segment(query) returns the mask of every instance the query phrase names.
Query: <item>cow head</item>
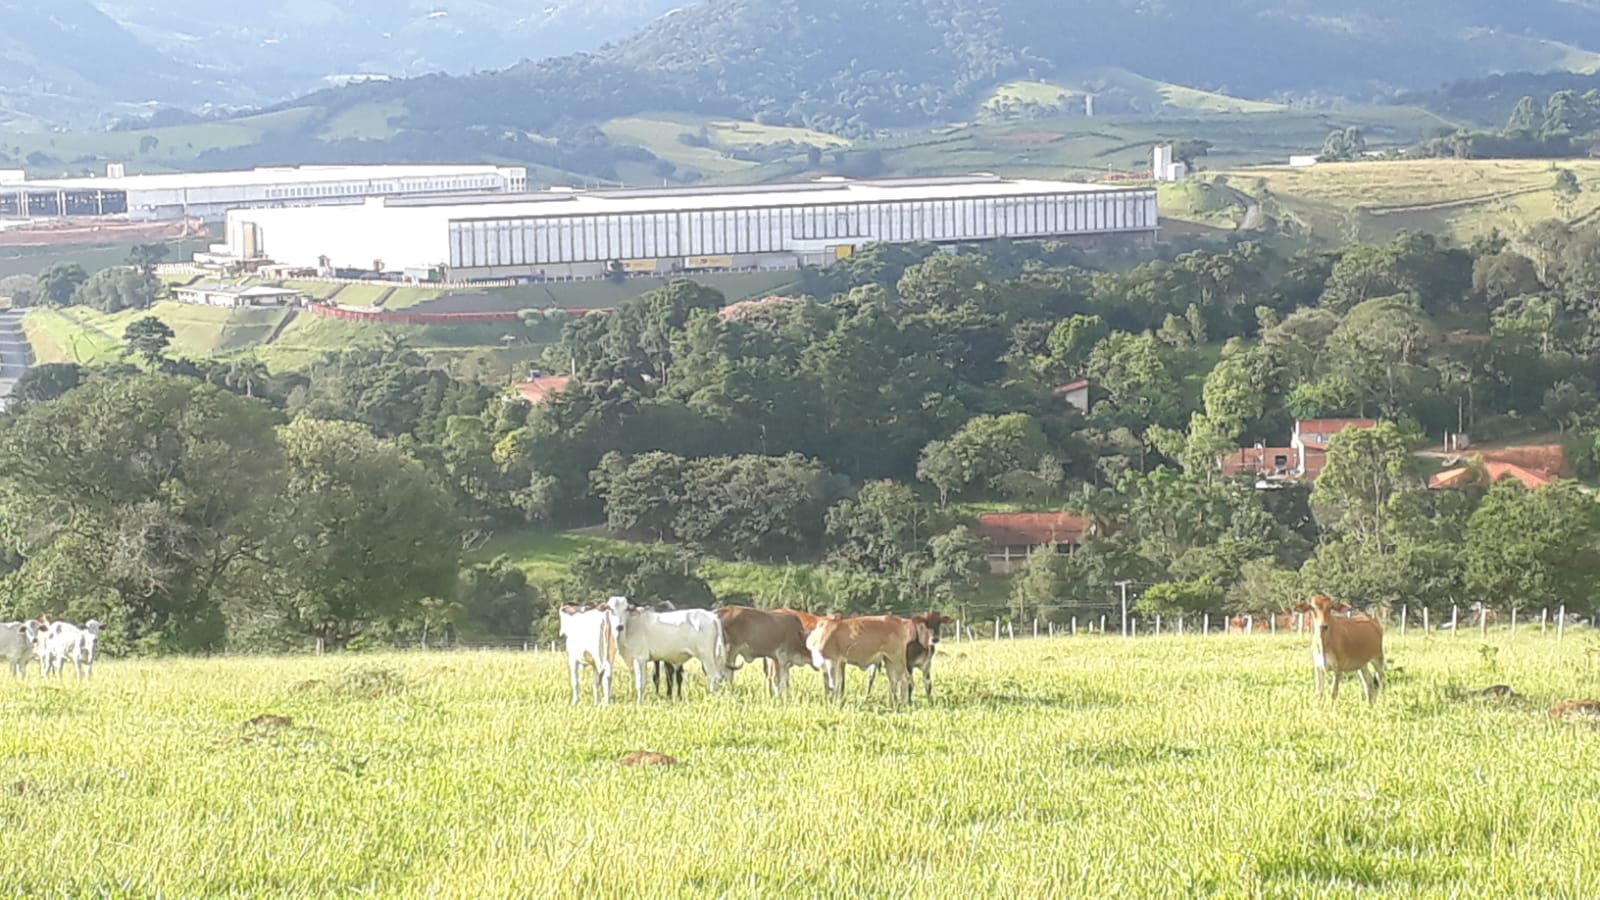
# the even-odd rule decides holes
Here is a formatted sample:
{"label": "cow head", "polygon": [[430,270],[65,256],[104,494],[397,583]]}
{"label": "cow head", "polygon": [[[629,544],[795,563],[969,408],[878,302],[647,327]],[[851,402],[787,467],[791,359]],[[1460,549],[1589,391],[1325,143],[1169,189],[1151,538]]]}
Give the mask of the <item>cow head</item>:
{"label": "cow head", "polygon": [[608,622],[614,637],[619,639],[622,635],[628,617],[633,610],[626,598],[621,596],[612,596],[603,607],[610,613]]}
{"label": "cow head", "polygon": [[1293,611],[1312,614],[1314,623],[1322,630],[1326,630],[1333,613],[1347,611],[1349,606],[1339,601],[1334,601],[1326,595],[1320,593],[1311,596],[1308,602],[1302,602],[1293,607]]}
{"label": "cow head", "polygon": [[955,620],[936,611],[932,611],[912,618],[924,626],[927,632],[928,639],[927,643],[930,648],[940,642],[943,625],[955,622]]}

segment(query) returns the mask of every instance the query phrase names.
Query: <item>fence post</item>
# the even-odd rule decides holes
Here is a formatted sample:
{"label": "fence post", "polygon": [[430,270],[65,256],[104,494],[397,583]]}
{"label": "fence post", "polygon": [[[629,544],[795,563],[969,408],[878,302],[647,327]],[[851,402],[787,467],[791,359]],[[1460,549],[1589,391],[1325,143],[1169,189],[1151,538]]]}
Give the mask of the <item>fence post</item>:
{"label": "fence post", "polygon": [[1304,622],[1305,614],[1302,612],[1296,614],[1296,629],[1297,637],[1303,635],[1304,629]]}
{"label": "fence post", "polygon": [[1209,612],[1203,614],[1202,634],[1206,634],[1209,633]]}
{"label": "fence post", "polygon": [[1155,626],[1154,635],[1159,636],[1161,632],[1161,617],[1158,613],[1155,617]]}
{"label": "fence post", "polygon": [[1013,639],[1015,638],[1013,621],[1007,619],[1006,626],[1007,634],[1009,639]]}
{"label": "fence post", "polygon": [[1511,611],[1510,627],[1513,635],[1516,633],[1517,615],[1518,609],[1514,605]]}
{"label": "fence post", "polygon": [[1076,636],[1077,632],[1078,625],[1078,621],[1077,616],[1074,615],[1071,620],[1071,632],[1072,636]]}
{"label": "fence post", "polygon": [[1452,604],[1451,627],[1452,635],[1456,634],[1458,627],[1458,608],[1456,604]]}
{"label": "fence post", "polygon": [[523,652],[525,653],[529,651],[529,644],[526,640],[523,643]]}
{"label": "fence post", "polygon": [[1544,634],[1546,630],[1548,608],[1541,608],[1540,625],[1540,633]]}
{"label": "fence post", "polygon": [[316,655],[323,655],[324,649],[324,639],[319,637],[316,642]]}
{"label": "fence post", "polygon": [[1273,615],[1269,620],[1269,630],[1271,634],[1276,635],[1276,626],[1277,616]]}
{"label": "fence post", "polygon": [[1557,638],[1558,642],[1562,639],[1564,630],[1565,607],[1563,603],[1559,609],[1557,623]]}
{"label": "fence post", "polygon": [[959,619],[955,621],[956,643],[960,643],[962,638],[962,626]]}
{"label": "fence post", "polygon": [[1181,614],[1178,619],[1177,632],[1179,636],[1183,636],[1184,632],[1184,618]]}
{"label": "fence post", "polygon": [[1054,625],[1053,621],[1048,623],[1048,633],[1049,637],[1054,638]]}
{"label": "fence post", "polygon": [[1105,633],[1106,621],[1106,616],[1102,615],[1100,619],[1100,632],[1102,635]]}
{"label": "fence post", "polygon": [[1402,607],[1400,621],[1400,635],[1403,637],[1406,631],[1407,617],[1407,606],[1403,604]]}
{"label": "fence post", "polygon": [[1039,621],[1036,616],[1033,621],[1033,636],[1036,640],[1039,636]]}
{"label": "fence post", "polygon": [[1430,631],[1429,620],[1429,611],[1427,607],[1424,607],[1422,611],[1422,622],[1425,634]]}
{"label": "fence post", "polygon": [[998,617],[994,621],[994,640],[998,641],[1000,638],[1000,621]]}
{"label": "fence post", "polygon": [[1137,619],[1135,618],[1130,620],[1130,634],[1136,637],[1138,632]]}
{"label": "fence post", "polygon": [[1244,627],[1244,631],[1246,635],[1253,633],[1253,615],[1247,615],[1245,618]]}

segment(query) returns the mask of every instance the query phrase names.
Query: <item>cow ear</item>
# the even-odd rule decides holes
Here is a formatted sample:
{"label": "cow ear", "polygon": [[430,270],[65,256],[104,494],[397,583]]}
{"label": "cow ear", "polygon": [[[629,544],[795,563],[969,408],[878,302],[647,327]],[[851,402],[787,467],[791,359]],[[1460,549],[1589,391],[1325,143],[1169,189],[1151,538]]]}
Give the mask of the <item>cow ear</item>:
{"label": "cow ear", "polygon": [[1341,612],[1350,610],[1349,605],[1341,601],[1335,601],[1330,604],[1330,609]]}

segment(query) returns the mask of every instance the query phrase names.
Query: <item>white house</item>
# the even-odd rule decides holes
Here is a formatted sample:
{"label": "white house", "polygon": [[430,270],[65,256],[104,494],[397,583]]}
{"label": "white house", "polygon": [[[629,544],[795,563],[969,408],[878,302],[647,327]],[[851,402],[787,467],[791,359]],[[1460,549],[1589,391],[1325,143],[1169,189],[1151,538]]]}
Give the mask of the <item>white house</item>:
{"label": "white house", "polygon": [[197,285],[173,288],[173,296],[177,301],[192,304],[234,308],[300,305],[307,301],[307,295],[297,290],[259,285],[250,286],[203,283]]}

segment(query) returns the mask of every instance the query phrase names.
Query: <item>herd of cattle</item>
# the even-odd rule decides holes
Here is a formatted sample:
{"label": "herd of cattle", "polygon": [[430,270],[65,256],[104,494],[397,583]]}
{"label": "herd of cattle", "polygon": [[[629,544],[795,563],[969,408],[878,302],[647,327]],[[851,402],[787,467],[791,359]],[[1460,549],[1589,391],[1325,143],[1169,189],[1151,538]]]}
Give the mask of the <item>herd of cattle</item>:
{"label": "herd of cattle", "polygon": [[48,615],[43,615],[33,619],[0,623],[0,654],[6,658],[13,676],[24,678],[28,662],[37,657],[42,677],[61,673],[66,662],[71,661],[79,679],[91,674],[102,623],[91,619],[82,626]]}
{"label": "herd of cattle", "polygon": [[[890,615],[853,617],[816,615],[793,609],[763,610],[739,606],[678,610],[665,603],[645,608],[616,596],[591,607],[565,607],[560,610],[560,634],[566,645],[573,704],[579,703],[581,674],[586,667],[595,670],[594,698],[597,703],[610,702],[613,659],[619,656],[632,671],[637,700],[644,701],[647,665],[665,666],[668,697],[676,690],[681,699],[682,667],[691,659],[698,661],[714,693],[723,681],[731,681],[742,662],[762,661],[772,694],[784,696],[791,667],[806,666],[820,670],[827,693],[843,698],[847,666],[869,671],[868,693],[880,668],[887,673],[892,701],[910,703],[915,672],[921,670],[927,697],[932,698],[931,666],[943,625],[954,621],[934,611],[910,617]],[[1312,633],[1312,661],[1317,694],[1323,694],[1331,677],[1331,699],[1336,699],[1343,677],[1353,673],[1361,679],[1367,701],[1375,702],[1383,680],[1383,631],[1376,620],[1320,593],[1293,610],[1307,616]],[[661,668],[652,676],[659,691]]]}
{"label": "herd of cattle", "polygon": [[625,597],[615,597],[589,608],[565,607],[560,612],[560,635],[566,642],[573,704],[579,701],[581,671],[588,666],[595,671],[595,701],[610,702],[613,657],[620,657],[632,670],[637,698],[645,697],[645,671],[647,664],[665,664],[669,697],[675,685],[681,698],[682,667],[691,659],[698,661],[714,693],[723,681],[731,681],[742,662],[762,660],[771,693],[785,695],[791,667],[804,666],[820,670],[827,692],[842,699],[847,665],[869,670],[869,693],[879,668],[886,672],[894,702],[911,702],[914,672],[921,670],[927,697],[932,698],[931,664],[944,625],[953,620],[935,611],[908,617],[890,615],[857,617],[819,616],[793,609],[763,610],[732,605],[714,610],[695,609],[677,610],[664,603],[649,608],[631,604]]}

